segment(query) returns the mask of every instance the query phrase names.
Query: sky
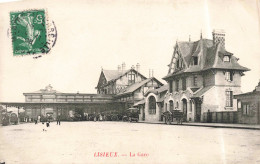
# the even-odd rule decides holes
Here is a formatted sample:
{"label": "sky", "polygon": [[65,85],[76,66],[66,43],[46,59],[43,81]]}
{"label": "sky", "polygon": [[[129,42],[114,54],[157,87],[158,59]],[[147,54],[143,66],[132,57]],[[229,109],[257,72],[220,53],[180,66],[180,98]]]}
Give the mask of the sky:
{"label": "sky", "polygon": [[[56,0],[36,1],[27,0],[0,4],[0,102],[24,102],[24,98],[23,93],[36,91],[42,89],[51,84],[55,90],[66,93],[96,93],[95,89],[102,69],[116,70],[117,66],[125,62],[127,69],[140,62],[141,68],[141,73],[148,77],[150,68],[154,70],[154,76],[164,83],[167,83],[161,78],[167,75],[168,67],[176,41],[189,41],[189,34],[192,41],[197,41],[200,37],[201,31],[204,38],[212,39],[212,33],[213,29],[224,29],[226,33],[226,49],[240,59],[239,64],[252,69],[242,77],[242,92],[252,91],[258,83],[260,78],[260,59],[259,10],[259,2],[252,0],[246,0],[242,1],[234,0],[213,0],[209,1],[205,0],[165,0],[161,1],[153,0],[96,0],[68,0],[60,1]],[[13,57],[12,53],[12,43],[10,35],[8,32],[10,28],[9,15],[9,11],[23,11],[30,9],[45,9],[49,19],[54,21],[58,32],[57,41],[50,53],[35,60],[32,56]]]}

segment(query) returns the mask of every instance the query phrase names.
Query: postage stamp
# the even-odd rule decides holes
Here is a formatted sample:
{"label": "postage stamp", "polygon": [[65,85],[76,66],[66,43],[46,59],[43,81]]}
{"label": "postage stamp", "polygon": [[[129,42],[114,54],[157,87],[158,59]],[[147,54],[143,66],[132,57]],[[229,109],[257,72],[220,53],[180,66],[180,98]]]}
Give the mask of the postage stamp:
{"label": "postage stamp", "polygon": [[[55,44],[56,38],[57,37],[56,32],[56,28],[53,21],[51,26],[55,26],[48,30],[48,28],[45,11],[46,10],[42,9],[40,10],[30,10],[15,12],[10,12],[11,33],[12,41],[13,55],[15,56],[24,55],[41,54],[48,53],[53,45]],[[49,35],[50,37],[47,36]]]}

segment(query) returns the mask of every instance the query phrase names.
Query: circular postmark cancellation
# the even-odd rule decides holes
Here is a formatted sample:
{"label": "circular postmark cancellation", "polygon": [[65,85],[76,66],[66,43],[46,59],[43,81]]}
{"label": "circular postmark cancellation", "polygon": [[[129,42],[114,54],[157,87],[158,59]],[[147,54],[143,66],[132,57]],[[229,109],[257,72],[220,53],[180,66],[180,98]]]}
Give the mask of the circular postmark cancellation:
{"label": "circular postmark cancellation", "polygon": [[[13,56],[33,55],[48,54],[52,48],[55,44],[57,39],[57,30],[54,21],[50,21],[47,16],[47,12],[43,9],[37,10],[29,10],[13,12],[10,12],[10,20],[11,30],[8,29],[8,32],[10,32],[12,40],[12,44]],[[40,57],[42,56],[37,56]]]}

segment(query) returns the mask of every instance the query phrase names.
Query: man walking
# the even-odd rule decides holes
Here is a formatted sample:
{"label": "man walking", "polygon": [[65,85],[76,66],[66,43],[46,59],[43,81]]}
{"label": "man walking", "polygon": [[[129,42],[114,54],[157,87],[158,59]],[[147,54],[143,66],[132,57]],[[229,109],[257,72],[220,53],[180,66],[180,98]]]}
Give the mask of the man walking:
{"label": "man walking", "polygon": [[60,115],[58,115],[57,118],[57,125],[60,125]]}

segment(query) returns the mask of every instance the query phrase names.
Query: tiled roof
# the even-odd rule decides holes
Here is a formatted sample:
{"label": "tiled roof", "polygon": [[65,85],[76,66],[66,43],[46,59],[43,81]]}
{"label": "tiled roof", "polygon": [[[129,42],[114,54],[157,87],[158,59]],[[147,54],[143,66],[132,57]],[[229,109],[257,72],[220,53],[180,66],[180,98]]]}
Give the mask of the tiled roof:
{"label": "tiled roof", "polygon": [[235,98],[239,98],[244,96],[255,95],[260,95],[260,91],[251,91],[253,92],[248,92],[240,94],[234,95]]}
{"label": "tiled roof", "polygon": [[169,86],[170,85],[166,84],[164,85],[159,88],[155,89],[151,89],[146,92],[145,95],[146,97],[149,93],[153,93],[156,94],[164,92],[168,90]]}
{"label": "tiled roof", "polygon": [[163,92],[168,90],[169,86],[170,85],[166,84],[161,87],[157,89],[154,90],[157,91],[159,93]]}
{"label": "tiled roof", "polygon": [[213,87],[214,86],[208,86],[206,87],[205,87],[197,91],[192,97],[193,98],[203,96],[207,91]]}
{"label": "tiled roof", "polygon": [[139,101],[132,106],[136,106],[140,105],[145,104],[145,100],[143,99]]}
{"label": "tiled roof", "polygon": [[[165,80],[169,77],[180,74],[185,73],[195,72],[202,71],[210,69],[230,69],[243,71],[247,71],[251,70],[247,68],[242,66],[237,62],[238,60],[237,58],[233,56],[233,54],[229,52],[219,44],[216,46],[213,45],[213,41],[208,39],[200,39],[199,41],[193,42],[177,42],[176,46],[179,48],[180,52],[185,64],[185,68],[181,70],[176,70],[172,73],[171,73],[164,77]],[[197,56],[199,61],[198,65],[192,65],[193,61],[192,56]],[[230,62],[224,62],[223,60],[224,54],[226,54],[230,56]]]}
{"label": "tiled roof", "polygon": [[184,62],[187,66],[189,62],[191,57],[189,54],[191,54],[193,50],[194,44],[193,42],[177,42],[177,44],[182,55],[184,59]]}
{"label": "tiled roof", "polygon": [[123,71],[113,70],[103,70],[104,75],[107,81],[113,80],[118,78],[130,70]]}
{"label": "tiled roof", "polygon": [[193,93],[197,91],[197,90],[201,88],[190,88]]}
{"label": "tiled roof", "polygon": [[138,73],[135,69],[131,68],[133,69],[124,70],[126,71],[111,70],[102,70],[102,73],[103,71],[105,77],[107,81],[107,82],[118,79],[122,76],[131,71],[137,72],[139,75],[146,79],[146,77],[139,72]]}
{"label": "tiled roof", "polygon": [[253,96],[257,96],[256,95],[260,96],[260,91],[251,91],[253,92],[241,93],[243,94],[234,95],[234,98],[237,98],[235,99],[247,96],[251,96],[249,95]]}
{"label": "tiled roof", "polygon": [[[212,54],[207,56],[208,58],[208,60],[206,60],[206,66],[204,66],[203,70],[209,69],[212,68],[227,69],[231,69],[245,71],[249,71],[249,69],[240,65],[237,61],[237,58],[233,56],[230,52],[226,51],[222,46],[218,45],[217,47],[212,47],[210,53],[207,54]],[[223,58],[225,53],[229,55],[230,55],[230,62],[223,62]]]}
{"label": "tiled roof", "polygon": [[165,98],[166,97],[162,97],[160,98],[155,102],[163,102]]}
{"label": "tiled roof", "polygon": [[258,86],[256,86],[256,88],[251,92],[244,93],[240,94],[234,95],[235,98],[242,98],[248,96],[255,96],[256,99],[258,95],[259,97],[260,95],[260,83],[259,81]]}
{"label": "tiled roof", "polygon": [[151,78],[149,78],[139,82],[137,82],[127,87],[121,92],[118,94],[116,95],[120,96],[118,95],[122,95],[134,92],[135,91],[145,84],[152,80],[154,80],[158,82],[158,83],[162,85],[162,83],[155,78],[153,77]]}

